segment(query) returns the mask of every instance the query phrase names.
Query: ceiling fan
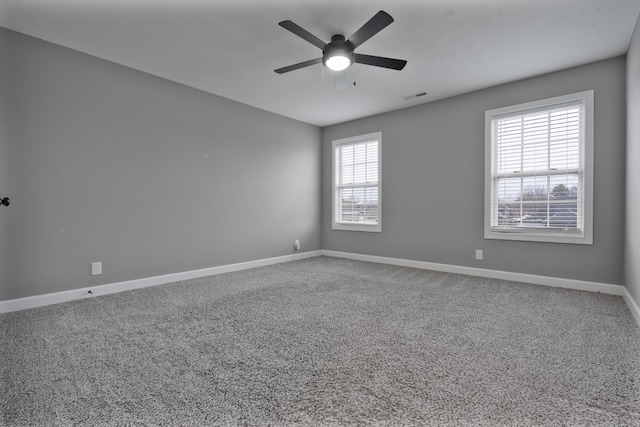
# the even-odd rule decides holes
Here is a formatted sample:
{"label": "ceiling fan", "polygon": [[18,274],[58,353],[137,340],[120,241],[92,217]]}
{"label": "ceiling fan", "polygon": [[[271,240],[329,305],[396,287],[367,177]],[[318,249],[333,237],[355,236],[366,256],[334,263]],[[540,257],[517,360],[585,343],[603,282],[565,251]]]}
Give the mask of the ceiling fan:
{"label": "ceiling fan", "polygon": [[346,41],[344,35],[332,35],[331,42],[327,43],[307,31],[290,20],[281,21],[279,25],[324,51],[322,57],[306,61],[274,70],[277,74],[281,74],[320,63],[334,71],[342,71],[356,63],[398,70],[402,70],[408,61],[356,53],[353,51],[395,20],[387,13],[381,10],[351,36]]}

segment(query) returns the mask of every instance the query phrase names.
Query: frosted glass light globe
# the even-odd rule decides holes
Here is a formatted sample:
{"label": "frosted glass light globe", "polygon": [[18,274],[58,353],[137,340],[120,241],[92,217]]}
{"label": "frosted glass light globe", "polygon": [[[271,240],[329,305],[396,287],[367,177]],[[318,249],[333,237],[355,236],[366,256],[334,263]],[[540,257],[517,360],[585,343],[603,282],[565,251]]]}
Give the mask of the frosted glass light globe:
{"label": "frosted glass light globe", "polygon": [[326,61],[326,66],[332,70],[336,71],[340,71],[348,68],[351,64],[351,60],[345,56],[338,55],[330,57]]}

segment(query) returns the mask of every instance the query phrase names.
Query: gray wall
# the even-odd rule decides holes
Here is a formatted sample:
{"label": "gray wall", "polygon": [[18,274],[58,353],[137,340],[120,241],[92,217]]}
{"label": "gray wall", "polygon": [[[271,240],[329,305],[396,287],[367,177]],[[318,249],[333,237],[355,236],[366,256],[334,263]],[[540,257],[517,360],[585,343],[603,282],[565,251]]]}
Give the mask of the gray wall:
{"label": "gray wall", "polygon": [[640,305],[640,18],[638,19],[627,56],[627,137],[626,168],[626,223],[625,246],[625,272],[624,283],[636,302]]}
{"label": "gray wall", "polygon": [[[625,57],[620,57],[483,90],[427,104],[334,126],[323,129],[323,226],[322,243],[324,249],[431,262],[616,284],[622,284],[624,199],[625,107]],[[594,246],[489,240],[483,239],[484,175],[484,110],[537,100],[591,89],[595,90],[595,177]],[[382,130],[382,234],[331,230],[331,140],[338,139]],[[484,261],[475,261],[475,249],[484,249]]]}
{"label": "gray wall", "polygon": [[[301,239],[303,251],[320,249],[321,134],[318,128],[199,91],[99,59],[0,28],[0,194],[12,197],[12,206],[0,208],[0,300],[285,255],[293,253],[293,239]],[[90,262],[103,261],[103,276],[90,276]]]}

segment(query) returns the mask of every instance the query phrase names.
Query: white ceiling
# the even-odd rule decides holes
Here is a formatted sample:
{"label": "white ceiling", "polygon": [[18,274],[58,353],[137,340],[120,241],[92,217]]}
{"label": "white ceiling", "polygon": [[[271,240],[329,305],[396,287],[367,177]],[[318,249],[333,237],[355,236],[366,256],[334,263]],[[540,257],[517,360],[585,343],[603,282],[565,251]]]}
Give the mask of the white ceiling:
{"label": "white ceiling", "polygon": [[[499,84],[625,54],[640,10],[640,0],[193,0],[0,0],[0,26],[17,31],[202,90],[318,126],[325,126],[435,100]],[[319,65],[278,75],[274,69],[322,56],[319,49],[277,25],[288,18],[326,42],[335,34],[351,35],[379,10],[386,10],[396,21],[355,50],[360,53],[405,59],[409,62],[403,72],[357,64],[349,69],[349,78],[358,84],[343,90],[335,90],[330,72]],[[406,98],[427,91],[427,96]]]}

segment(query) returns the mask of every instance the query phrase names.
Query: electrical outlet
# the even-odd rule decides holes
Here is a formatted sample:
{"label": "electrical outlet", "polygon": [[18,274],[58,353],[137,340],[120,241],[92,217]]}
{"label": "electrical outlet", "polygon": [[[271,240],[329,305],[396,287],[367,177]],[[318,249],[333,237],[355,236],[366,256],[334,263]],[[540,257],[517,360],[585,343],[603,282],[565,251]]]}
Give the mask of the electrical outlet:
{"label": "electrical outlet", "polygon": [[100,262],[92,262],[91,265],[91,274],[94,275],[101,275],[102,273],[102,263]]}
{"label": "electrical outlet", "polygon": [[300,242],[299,240],[295,240],[294,243],[294,249],[297,251],[301,250],[300,249]]}
{"label": "electrical outlet", "polygon": [[482,260],[483,258],[483,251],[481,250],[476,250],[475,252],[475,256],[476,260]]}

